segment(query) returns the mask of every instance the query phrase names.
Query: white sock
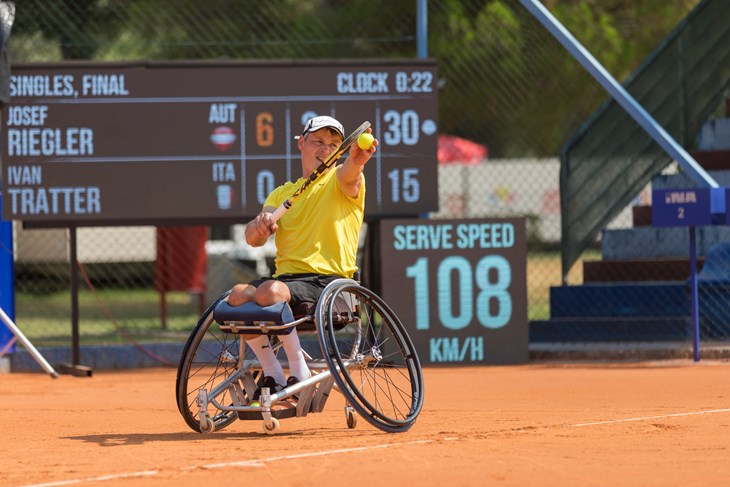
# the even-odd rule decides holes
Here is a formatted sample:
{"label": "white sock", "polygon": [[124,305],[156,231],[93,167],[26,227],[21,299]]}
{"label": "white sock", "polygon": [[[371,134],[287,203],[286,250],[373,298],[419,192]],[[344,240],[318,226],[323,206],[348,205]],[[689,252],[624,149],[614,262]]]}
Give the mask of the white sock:
{"label": "white sock", "polygon": [[279,336],[288,359],[290,376],[293,376],[300,380],[304,380],[310,377],[311,373],[306,363],[306,360],[303,352],[301,346],[296,329],[293,329],[291,333]]}
{"label": "white sock", "polygon": [[286,376],[280,363],[277,359],[271,348],[268,336],[262,335],[253,339],[247,340],[247,345],[249,345],[255,354],[261,364],[264,376],[272,377],[278,384],[282,386],[286,385]]}

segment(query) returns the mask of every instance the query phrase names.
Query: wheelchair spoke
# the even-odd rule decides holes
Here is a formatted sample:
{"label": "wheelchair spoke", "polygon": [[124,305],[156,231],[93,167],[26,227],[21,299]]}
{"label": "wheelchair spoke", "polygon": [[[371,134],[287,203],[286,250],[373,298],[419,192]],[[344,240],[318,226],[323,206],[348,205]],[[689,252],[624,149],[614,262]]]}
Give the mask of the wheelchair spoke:
{"label": "wheelchair spoke", "polygon": [[386,304],[374,292],[348,281],[340,285],[335,284],[326,297],[327,302],[319,311],[319,321],[325,321],[332,312],[339,295],[355,296],[358,305],[359,315],[358,330],[350,332],[344,339],[338,340],[332,327],[326,326],[321,329],[320,338],[328,365],[339,372],[333,376],[341,390],[346,391],[349,401],[357,412],[373,425],[386,431],[395,432],[404,431],[412,425],[420,411],[423,399],[423,381],[419,362],[412,344],[399,320]]}

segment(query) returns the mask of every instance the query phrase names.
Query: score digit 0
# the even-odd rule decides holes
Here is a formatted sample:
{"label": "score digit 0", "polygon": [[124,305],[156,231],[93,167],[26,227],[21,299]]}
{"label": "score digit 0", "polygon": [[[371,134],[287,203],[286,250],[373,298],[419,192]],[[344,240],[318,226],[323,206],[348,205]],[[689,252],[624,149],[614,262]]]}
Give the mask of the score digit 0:
{"label": "score digit 0", "polygon": [[259,147],[269,147],[273,144],[274,138],[273,116],[268,112],[260,112],[256,118],[256,139]]}

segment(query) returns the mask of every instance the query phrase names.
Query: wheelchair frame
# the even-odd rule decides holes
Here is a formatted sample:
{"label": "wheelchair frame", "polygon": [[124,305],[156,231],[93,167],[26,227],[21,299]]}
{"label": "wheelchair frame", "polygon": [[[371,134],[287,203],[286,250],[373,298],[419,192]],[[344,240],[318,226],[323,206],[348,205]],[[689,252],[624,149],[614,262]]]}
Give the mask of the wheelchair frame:
{"label": "wheelchair frame", "polygon": [[[357,423],[357,413],[372,425],[386,432],[404,432],[413,425],[423,405],[423,376],[417,353],[406,331],[397,316],[379,296],[351,279],[338,279],[326,286],[313,312],[297,319],[287,312],[273,316],[265,314],[266,309],[249,303],[233,309],[224,302],[228,293],[223,294],[204,312],[186,344],[178,367],[176,392],[178,408],[185,421],[194,431],[208,433],[225,428],[236,420],[262,420],[263,431],[271,435],[280,429],[279,419],[304,416],[323,411],[330,393],[334,389],[345,396],[345,414],[347,427],[354,428]],[[263,376],[260,365],[242,336],[252,334],[267,334],[272,340],[272,348],[278,353],[282,344],[274,337],[294,327],[316,329],[321,356],[314,358],[305,353],[312,377],[274,393],[263,387],[258,403],[250,401]],[[216,308],[228,306],[228,313],[222,318],[216,319]]]}

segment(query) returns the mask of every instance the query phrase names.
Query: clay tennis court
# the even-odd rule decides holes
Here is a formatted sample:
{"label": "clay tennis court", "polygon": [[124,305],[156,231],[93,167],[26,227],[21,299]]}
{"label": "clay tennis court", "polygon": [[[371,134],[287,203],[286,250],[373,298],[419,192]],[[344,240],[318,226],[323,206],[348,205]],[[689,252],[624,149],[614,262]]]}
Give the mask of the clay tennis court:
{"label": "clay tennis court", "polygon": [[648,363],[585,364],[533,363],[529,365],[425,369],[426,397],[423,412],[408,433],[386,434],[361,420],[353,431],[346,427],[341,395],[335,393],[323,413],[283,420],[278,435],[264,435],[259,421],[237,421],[228,428],[206,436],[190,431],[179,415],[175,401],[175,369],[147,369],[131,371],[97,371],[88,379],[61,375],[55,380],[44,374],[9,374],[0,376],[3,439],[0,448],[0,486],[54,485],[159,486],[238,485],[417,485],[421,486],[468,485],[727,485],[730,470],[730,362],[674,360]]}

